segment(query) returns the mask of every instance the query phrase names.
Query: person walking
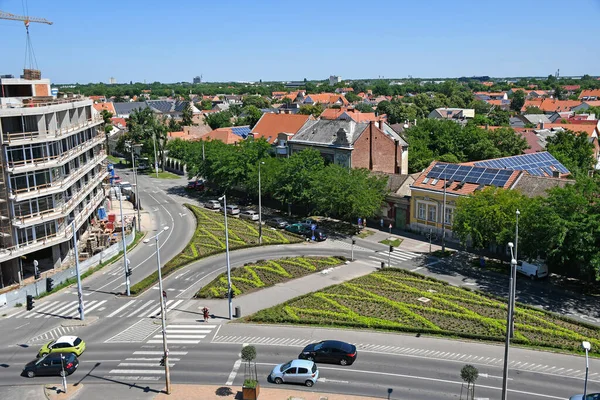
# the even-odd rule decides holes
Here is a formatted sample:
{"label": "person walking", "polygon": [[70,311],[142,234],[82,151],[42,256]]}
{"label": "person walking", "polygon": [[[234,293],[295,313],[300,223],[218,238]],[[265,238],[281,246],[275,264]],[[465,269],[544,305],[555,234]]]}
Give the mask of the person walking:
{"label": "person walking", "polygon": [[209,318],[209,309],[206,307],[204,307],[202,311],[203,311],[204,322],[206,322]]}

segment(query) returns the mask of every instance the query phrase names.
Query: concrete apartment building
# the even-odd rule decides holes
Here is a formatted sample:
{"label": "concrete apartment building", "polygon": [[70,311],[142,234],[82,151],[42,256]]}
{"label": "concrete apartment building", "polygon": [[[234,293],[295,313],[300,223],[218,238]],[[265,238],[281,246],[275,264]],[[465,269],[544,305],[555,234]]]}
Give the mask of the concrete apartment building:
{"label": "concrete apartment building", "polygon": [[72,247],[72,220],[79,231],[84,231],[98,207],[106,199],[102,183],[108,174],[107,170],[104,132],[98,127],[104,121],[93,107],[93,101],[83,97],[71,97],[59,98],[51,95],[50,81],[36,76],[25,79],[4,75],[0,81],[0,285],[5,286],[18,282],[33,271],[33,260],[37,261],[42,271],[58,267],[66,261]]}

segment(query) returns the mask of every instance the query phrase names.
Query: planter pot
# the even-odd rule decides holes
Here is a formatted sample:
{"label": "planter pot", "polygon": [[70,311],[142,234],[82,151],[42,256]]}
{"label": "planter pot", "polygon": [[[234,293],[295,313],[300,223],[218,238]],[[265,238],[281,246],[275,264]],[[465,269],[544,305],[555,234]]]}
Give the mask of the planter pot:
{"label": "planter pot", "polygon": [[243,387],[242,388],[243,396],[243,400],[257,400],[259,395],[260,389],[260,387],[258,383],[255,388]]}

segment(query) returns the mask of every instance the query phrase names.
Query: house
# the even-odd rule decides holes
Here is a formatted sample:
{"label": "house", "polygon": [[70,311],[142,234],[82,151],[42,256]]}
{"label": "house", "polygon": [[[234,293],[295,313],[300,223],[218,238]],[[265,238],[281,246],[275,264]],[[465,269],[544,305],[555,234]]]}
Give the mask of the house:
{"label": "house", "polygon": [[280,91],[274,91],[273,93],[272,91],[271,98],[274,100],[279,100],[283,99],[284,96],[288,95],[288,92]]}
{"label": "house", "polygon": [[211,131],[200,136],[199,137],[200,140],[219,140],[226,144],[234,144],[240,142],[244,140],[249,136],[250,130],[249,126],[238,126],[236,127],[229,127],[219,128]]}
{"label": "house", "polygon": [[537,107],[545,113],[549,113],[550,114],[555,112],[570,111],[577,106],[581,105],[581,101],[573,100],[567,100],[545,99],[537,99],[533,100],[526,100],[520,112],[524,112],[530,107]]}
{"label": "house", "polygon": [[600,89],[594,89],[590,90],[583,90],[579,96],[579,100],[586,101],[593,101],[600,100]]}
{"label": "house", "polygon": [[525,94],[525,98],[528,99],[540,99],[544,98],[551,97],[549,92],[547,91],[534,89],[512,88],[506,93],[510,96],[514,95],[517,91],[523,91]]}
{"label": "house", "polygon": [[508,96],[507,92],[475,92],[474,95],[477,99],[485,101],[490,100],[508,100]]}
{"label": "house", "polygon": [[547,115],[543,114],[521,114],[519,115],[515,115],[515,118],[517,118],[521,120],[524,124],[534,125],[536,126],[541,124],[543,129],[543,124],[548,124],[552,122]]}
{"label": "house", "polygon": [[[279,113],[281,114],[265,113],[259,120],[249,134],[256,140],[262,138],[264,138],[269,144],[280,144],[278,141],[278,135],[282,133],[291,136],[295,135],[306,122],[315,119],[309,115]],[[278,155],[286,155],[287,153],[287,149],[284,142],[282,151],[285,150],[285,152],[281,154],[278,151]]]}
{"label": "house", "polygon": [[356,122],[364,122],[386,120],[386,116],[378,116],[374,113],[363,113],[358,111],[354,109],[346,109],[348,108],[336,109],[329,108],[324,110],[320,117],[321,119],[336,120],[353,120]]}
{"label": "house", "polygon": [[375,172],[372,174],[387,177],[386,195],[380,213],[384,220],[385,227],[391,223],[395,227],[401,229],[405,229],[409,223],[410,217],[410,204],[411,192],[410,187],[421,173],[407,174],[391,174]]}
{"label": "house", "polygon": [[187,141],[200,140],[204,135],[208,134],[213,131],[208,125],[200,125],[196,126],[186,126],[182,127],[182,131],[176,132],[168,132],[168,140],[178,138]]}
{"label": "house", "polygon": [[147,107],[146,102],[126,102],[122,103],[113,103],[115,110],[115,116],[123,118],[128,119],[130,114],[134,111],[138,111],[143,109]]}
{"label": "house", "polygon": [[461,120],[465,120],[468,118],[474,118],[475,114],[475,109],[450,108],[439,108],[432,111],[428,116],[428,118],[433,119],[442,119]]}
{"label": "house", "polygon": [[345,94],[350,92],[354,92],[354,89],[351,87],[345,87],[341,88],[338,88],[334,91],[337,93],[341,94]]}
{"label": "house", "polygon": [[95,102],[106,102],[107,100],[105,96],[89,96],[89,98],[93,100]]}
{"label": "house", "polygon": [[127,123],[125,118],[113,117],[111,119],[111,124],[119,129],[124,130],[127,128]]}
{"label": "house", "polygon": [[595,121],[595,124],[585,123],[570,123],[566,124],[560,123],[549,124],[545,125],[546,128],[555,131],[559,129],[569,130],[573,132],[583,132],[587,134],[589,142],[593,145],[594,149],[593,155],[596,162],[596,169],[600,169],[600,146],[599,142],[600,130],[600,121]]}
{"label": "house", "polygon": [[340,94],[322,93],[320,94],[308,94],[302,98],[301,103],[305,105],[323,104],[324,105],[337,105],[344,106],[350,104],[343,95]]}
{"label": "house", "polygon": [[591,107],[600,107],[600,100],[587,100],[578,105],[571,110],[575,113],[588,110]]}
{"label": "house", "polygon": [[400,174],[406,174],[408,169],[408,143],[388,125],[382,122],[357,123],[353,120],[321,120],[308,120],[299,131],[287,141],[290,154],[311,148],[319,150],[326,162],[333,163],[350,168],[366,168],[372,171]]}
{"label": "house", "polygon": [[447,239],[453,240],[452,228],[457,199],[463,196],[468,196],[487,187],[492,186],[513,190],[518,190],[530,197],[545,196],[548,189],[558,186],[562,187],[571,181],[563,178],[570,172],[549,153],[543,152],[461,164],[453,164],[434,161],[419,175],[411,186],[410,225],[411,230],[426,233],[432,231],[439,235],[444,231]]}
{"label": "house", "polygon": [[105,102],[101,103],[94,103],[93,105],[94,109],[101,113],[104,109],[105,110],[109,112],[114,116],[116,115],[116,111],[114,105],[114,103],[110,102]]}
{"label": "house", "polygon": [[562,87],[565,91],[568,97],[574,94],[581,89],[580,85],[565,85]]}
{"label": "house", "polygon": [[510,108],[511,100],[486,100],[486,104],[487,103],[496,108],[507,111],[511,109]]}

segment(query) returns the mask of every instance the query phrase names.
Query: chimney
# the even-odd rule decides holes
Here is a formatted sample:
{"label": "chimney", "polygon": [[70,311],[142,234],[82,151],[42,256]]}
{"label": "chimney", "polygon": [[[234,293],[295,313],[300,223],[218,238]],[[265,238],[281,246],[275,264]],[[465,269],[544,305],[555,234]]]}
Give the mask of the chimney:
{"label": "chimney", "polygon": [[553,170],[552,173],[552,177],[555,178],[560,178],[560,172],[556,170]]}

